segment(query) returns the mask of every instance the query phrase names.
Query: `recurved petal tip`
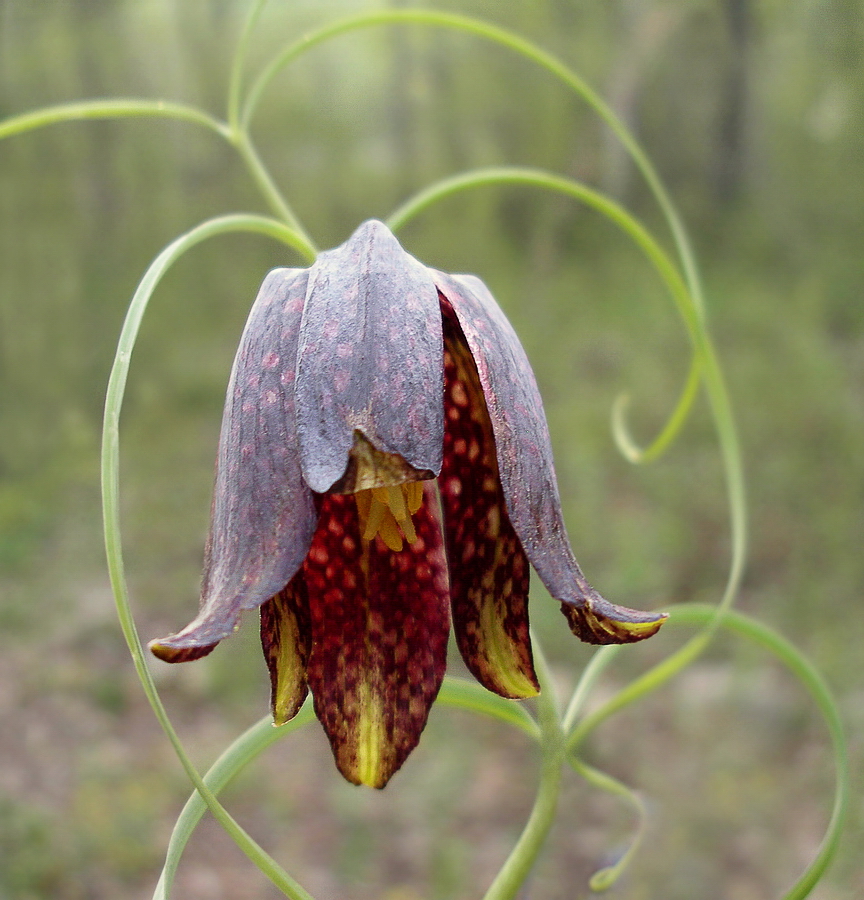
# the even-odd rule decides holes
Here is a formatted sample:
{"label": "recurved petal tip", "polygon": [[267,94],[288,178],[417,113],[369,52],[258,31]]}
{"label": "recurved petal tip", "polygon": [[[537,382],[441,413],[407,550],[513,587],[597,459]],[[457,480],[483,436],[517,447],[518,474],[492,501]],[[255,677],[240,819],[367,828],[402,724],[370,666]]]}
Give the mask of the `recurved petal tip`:
{"label": "recurved petal tip", "polygon": [[173,636],[151,641],[147,648],[158,658],[165,662],[174,663],[193,661],[206,656],[214,650],[218,642],[202,646],[186,646],[172,645],[171,640]]}
{"label": "recurved petal tip", "polygon": [[647,613],[612,604],[598,595],[592,598],[587,598],[582,605],[562,602],[562,611],[566,617],[572,632],[584,642],[594,644],[615,644],[634,643],[652,636],[657,632],[668,617],[667,613]]}

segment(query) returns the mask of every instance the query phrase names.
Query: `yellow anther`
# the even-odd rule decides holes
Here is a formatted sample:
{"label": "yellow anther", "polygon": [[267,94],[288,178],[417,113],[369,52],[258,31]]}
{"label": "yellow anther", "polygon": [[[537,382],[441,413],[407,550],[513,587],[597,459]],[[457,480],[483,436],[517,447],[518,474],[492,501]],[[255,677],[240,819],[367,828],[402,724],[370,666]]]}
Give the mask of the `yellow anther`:
{"label": "yellow anther", "polygon": [[410,482],[403,485],[407,505],[409,514],[412,515],[419,511],[422,504],[423,494],[423,481]]}
{"label": "yellow anther", "polygon": [[401,521],[408,517],[407,507],[405,501],[404,491],[402,485],[395,485],[373,489],[373,497],[389,507],[394,517],[397,521]]}
{"label": "yellow anther", "polygon": [[380,536],[385,545],[395,552],[402,550],[404,540],[410,544],[416,542],[417,536],[412,517],[422,506],[423,490],[423,482],[408,482],[400,484],[361,490],[355,493],[362,537],[364,541],[371,541],[376,535]]}
{"label": "yellow anther", "polygon": [[[383,521],[388,508],[372,495],[369,499],[369,506],[365,523],[361,521],[363,525],[363,531],[362,535],[363,539],[369,541],[380,531]],[[367,491],[357,493],[358,497]],[[367,493],[371,494],[371,490]]]}
{"label": "yellow anther", "polygon": [[381,524],[378,529],[378,533],[384,543],[391,551],[398,552],[403,549],[403,539],[398,524],[389,511],[385,507],[385,512]]}
{"label": "yellow anther", "polygon": [[361,532],[365,533],[366,524],[368,520],[371,506],[372,496],[371,490],[361,490],[354,494],[355,500],[358,508],[358,512],[361,525]]}
{"label": "yellow anther", "polygon": [[397,520],[397,522],[405,539],[409,544],[413,544],[417,538],[416,531],[410,514],[401,520]]}

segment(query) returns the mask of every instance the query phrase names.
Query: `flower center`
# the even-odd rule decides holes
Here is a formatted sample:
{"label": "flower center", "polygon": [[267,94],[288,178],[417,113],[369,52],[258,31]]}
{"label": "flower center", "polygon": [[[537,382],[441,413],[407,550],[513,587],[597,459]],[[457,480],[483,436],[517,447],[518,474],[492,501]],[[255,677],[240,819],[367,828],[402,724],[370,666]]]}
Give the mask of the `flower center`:
{"label": "flower center", "polygon": [[354,494],[357,505],[362,539],[370,542],[376,535],[380,536],[385,545],[395,553],[403,549],[403,539],[412,545],[417,539],[412,517],[421,508],[423,495],[423,481],[412,481],[396,485],[359,490]]}

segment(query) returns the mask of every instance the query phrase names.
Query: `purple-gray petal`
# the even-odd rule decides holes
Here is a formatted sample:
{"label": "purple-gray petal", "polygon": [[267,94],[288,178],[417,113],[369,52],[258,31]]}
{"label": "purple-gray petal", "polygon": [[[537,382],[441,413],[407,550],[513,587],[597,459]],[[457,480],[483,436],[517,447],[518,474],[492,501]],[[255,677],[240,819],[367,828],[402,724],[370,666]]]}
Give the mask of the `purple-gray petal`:
{"label": "purple-gray petal", "polygon": [[166,661],[183,661],[203,655],[236,628],[242,611],[257,607],[280,591],[298,570],[308,550],[317,521],[313,497],[301,474],[295,415],[294,387],[298,334],[307,285],[307,270],[282,268],[271,271],[265,278],[244,329],[228,388],[218,451],[210,530],[206,546],[200,610],[195,620],[179,633],[151,643],[151,651]]}
{"label": "purple-gray petal", "polygon": [[510,323],[483,282],[473,275],[451,275],[433,271],[436,286],[455,312],[477,366],[494,435],[501,483],[510,520],[529,560],[552,596],[559,600],[572,630],[582,639],[592,643],[619,643],[640,640],[656,632],[665,617],[623,608],[608,602],[588,583],[573,554],[565,529],[555,474],[548,428],[536,382],[526,355]]}
{"label": "purple-gray petal", "polygon": [[344,476],[357,431],[376,449],[400,457],[424,477],[435,477],[441,468],[443,436],[443,364],[442,329],[437,293],[430,271],[402,249],[390,231],[381,222],[369,221],[360,226],[344,245],[320,255],[310,270],[298,349],[296,394],[301,463],[305,481],[320,494],[329,490]]}

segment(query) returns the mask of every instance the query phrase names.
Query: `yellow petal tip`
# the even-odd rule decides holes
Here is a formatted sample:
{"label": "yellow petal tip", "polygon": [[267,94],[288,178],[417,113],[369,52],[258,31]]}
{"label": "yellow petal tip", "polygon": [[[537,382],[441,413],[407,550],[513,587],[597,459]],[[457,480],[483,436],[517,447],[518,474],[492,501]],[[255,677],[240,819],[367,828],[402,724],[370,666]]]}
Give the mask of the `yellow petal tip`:
{"label": "yellow petal tip", "polygon": [[668,618],[668,613],[647,613],[615,605],[599,598],[596,600],[588,599],[581,605],[562,603],[562,610],[567,618],[572,632],[583,641],[593,644],[621,644],[638,642],[653,636]]}

